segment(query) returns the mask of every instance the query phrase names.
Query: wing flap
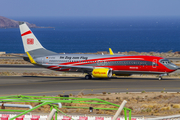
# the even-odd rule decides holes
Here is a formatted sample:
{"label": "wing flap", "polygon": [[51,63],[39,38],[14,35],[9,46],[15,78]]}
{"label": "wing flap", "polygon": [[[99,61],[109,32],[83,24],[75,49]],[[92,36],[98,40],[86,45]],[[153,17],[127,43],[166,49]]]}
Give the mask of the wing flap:
{"label": "wing flap", "polygon": [[84,69],[94,69],[94,67],[92,66],[76,66],[64,65],[57,65],[60,67],[71,68]]}
{"label": "wing flap", "polygon": [[[76,69],[76,71],[91,71],[96,68],[103,68],[105,67],[100,67],[88,66],[84,66],[82,65],[78,66],[64,65],[51,64],[51,66],[56,66],[57,66],[57,69]],[[49,67],[49,64],[44,64],[41,66],[45,66]],[[59,68],[60,67],[62,68]],[[56,68],[56,67],[55,67],[55,68]]]}

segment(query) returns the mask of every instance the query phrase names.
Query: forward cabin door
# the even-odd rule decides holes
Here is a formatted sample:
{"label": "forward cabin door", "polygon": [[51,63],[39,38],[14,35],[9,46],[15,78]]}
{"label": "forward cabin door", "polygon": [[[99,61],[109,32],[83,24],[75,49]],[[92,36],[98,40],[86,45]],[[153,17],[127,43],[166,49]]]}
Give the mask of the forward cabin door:
{"label": "forward cabin door", "polygon": [[153,59],[152,66],[152,68],[157,68],[157,59]]}

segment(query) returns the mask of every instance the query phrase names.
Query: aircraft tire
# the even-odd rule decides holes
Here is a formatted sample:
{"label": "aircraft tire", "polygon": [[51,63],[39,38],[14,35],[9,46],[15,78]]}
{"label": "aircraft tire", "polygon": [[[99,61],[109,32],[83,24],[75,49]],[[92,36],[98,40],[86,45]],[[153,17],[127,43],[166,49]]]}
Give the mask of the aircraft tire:
{"label": "aircraft tire", "polygon": [[92,79],[92,76],[91,75],[87,75],[86,74],[85,79]]}
{"label": "aircraft tire", "polygon": [[159,81],[162,80],[162,77],[159,77]]}

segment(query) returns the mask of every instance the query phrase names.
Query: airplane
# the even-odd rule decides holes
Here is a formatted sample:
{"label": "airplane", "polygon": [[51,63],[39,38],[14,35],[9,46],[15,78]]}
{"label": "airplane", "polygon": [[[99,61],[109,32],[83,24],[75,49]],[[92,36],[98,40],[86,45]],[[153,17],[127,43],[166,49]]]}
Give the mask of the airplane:
{"label": "airplane", "polygon": [[29,59],[24,59],[31,62],[32,64],[41,66],[51,70],[59,71],[74,72],[79,72],[88,74],[86,76],[85,74],[85,79],[92,79],[92,77],[97,78],[111,78],[113,74],[114,75],[119,76],[129,76],[132,74],[155,74],[159,75],[159,80],[161,80],[163,76],[175,71],[179,68],[167,59],[160,57],[156,56],[138,55],[114,55],[114,54],[110,48],[110,55],[103,55],[81,54],[59,54],[55,52],[53,52],[44,48],[38,40],[30,29],[25,22],[19,22],[19,26],[22,39],[25,53],[27,54],[28,58]]}

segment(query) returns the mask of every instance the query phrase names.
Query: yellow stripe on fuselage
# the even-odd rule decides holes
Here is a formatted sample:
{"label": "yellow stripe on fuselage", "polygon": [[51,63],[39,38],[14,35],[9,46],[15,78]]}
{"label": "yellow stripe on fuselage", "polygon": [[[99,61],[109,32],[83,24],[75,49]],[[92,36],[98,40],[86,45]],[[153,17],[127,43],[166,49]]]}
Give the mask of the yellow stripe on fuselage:
{"label": "yellow stripe on fuselage", "polygon": [[29,58],[31,63],[33,64],[37,64],[28,52],[25,53],[27,54]]}

